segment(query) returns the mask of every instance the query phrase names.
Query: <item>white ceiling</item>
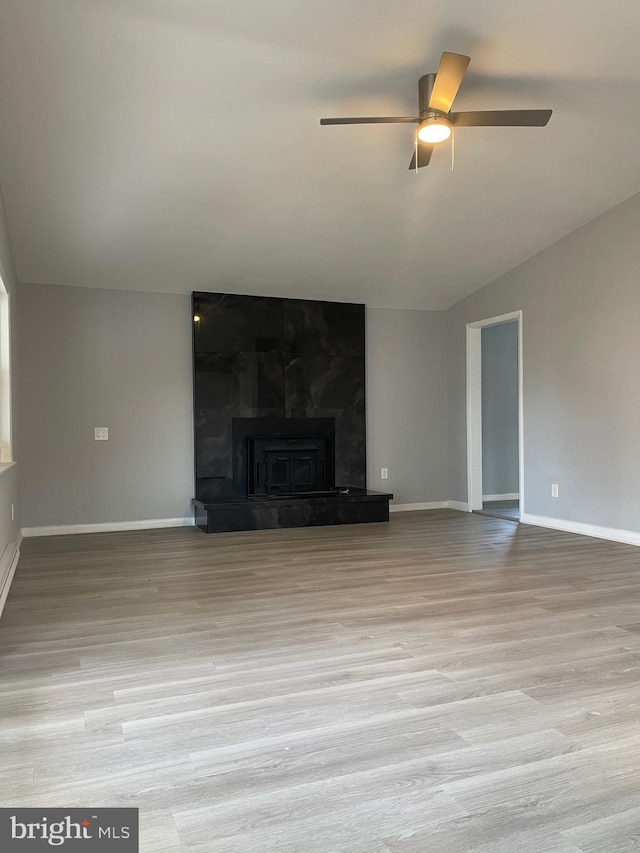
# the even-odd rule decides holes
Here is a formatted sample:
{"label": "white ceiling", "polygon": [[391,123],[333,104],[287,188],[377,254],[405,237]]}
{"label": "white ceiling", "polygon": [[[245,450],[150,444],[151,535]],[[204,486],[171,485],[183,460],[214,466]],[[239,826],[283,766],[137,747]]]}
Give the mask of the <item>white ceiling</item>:
{"label": "white ceiling", "polygon": [[[277,0],[0,0],[0,170],[19,281],[162,291],[218,290],[367,302],[379,306],[443,309],[640,189],[640,3],[630,0]],[[452,174],[446,146],[418,176],[407,169],[412,152],[412,125],[319,127],[322,116],[414,114],[419,76],[435,69],[442,50],[470,53],[472,61],[455,109],[554,108],[547,129],[461,129],[456,136],[456,168]]]}

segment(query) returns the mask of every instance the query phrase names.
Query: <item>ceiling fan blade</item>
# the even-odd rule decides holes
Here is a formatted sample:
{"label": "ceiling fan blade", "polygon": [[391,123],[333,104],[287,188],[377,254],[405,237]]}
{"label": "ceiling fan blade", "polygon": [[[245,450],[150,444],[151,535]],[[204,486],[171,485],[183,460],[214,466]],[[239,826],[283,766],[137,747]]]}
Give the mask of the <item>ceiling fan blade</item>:
{"label": "ceiling fan blade", "polygon": [[448,113],[456,96],[465,74],[470,61],[470,57],[450,52],[443,52],[441,57],[434,84],[429,101],[429,108]]}
{"label": "ceiling fan blade", "polygon": [[320,120],[320,125],[342,125],[359,124],[382,123],[416,123],[420,122],[420,118],[416,117],[352,117],[350,118],[324,118]]}
{"label": "ceiling fan blade", "polygon": [[[419,139],[418,144],[418,168],[420,168],[428,165],[430,161],[435,145],[422,142]],[[415,170],[416,166],[416,153],[414,149],[414,153],[409,168],[411,170]]]}
{"label": "ceiling fan blade", "polygon": [[539,109],[537,110],[508,110],[486,111],[475,111],[451,113],[449,117],[452,123],[456,127],[508,126],[546,126],[552,114],[552,109]]}

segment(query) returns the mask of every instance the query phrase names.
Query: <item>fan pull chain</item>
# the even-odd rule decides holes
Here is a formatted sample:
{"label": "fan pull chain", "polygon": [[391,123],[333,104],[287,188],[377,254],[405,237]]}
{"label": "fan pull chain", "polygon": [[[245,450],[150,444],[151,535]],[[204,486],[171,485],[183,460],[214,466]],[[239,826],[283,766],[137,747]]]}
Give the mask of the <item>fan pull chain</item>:
{"label": "fan pull chain", "polygon": [[455,136],[455,131],[453,127],[451,130],[451,170],[453,173],[455,166],[455,146],[454,142]]}
{"label": "fan pull chain", "polygon": [[415,172],[416,176],[418,175],[419,163],[418,164],[419,149],[418,132],[418,128],[416,128],[415,139]]}

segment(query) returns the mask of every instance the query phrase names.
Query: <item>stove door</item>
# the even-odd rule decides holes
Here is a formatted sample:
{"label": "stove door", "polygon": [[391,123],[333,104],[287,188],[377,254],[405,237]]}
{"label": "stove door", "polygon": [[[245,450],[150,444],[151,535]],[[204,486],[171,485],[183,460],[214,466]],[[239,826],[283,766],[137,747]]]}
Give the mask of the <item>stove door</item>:
{"label": "stove door", "polygon": [[293,454],[293,464],[292,468],[293,478],[293,491],[311,491],[320,489],[322,484],[319,482],[318,471],[318,454],[314,452],[302,452]]}
{"label": "stove door", "polygon": [[292,491],[292,458],[293,454],[278,452],[266,454],[266,489],[267,493],[282,492],[288,493]]}

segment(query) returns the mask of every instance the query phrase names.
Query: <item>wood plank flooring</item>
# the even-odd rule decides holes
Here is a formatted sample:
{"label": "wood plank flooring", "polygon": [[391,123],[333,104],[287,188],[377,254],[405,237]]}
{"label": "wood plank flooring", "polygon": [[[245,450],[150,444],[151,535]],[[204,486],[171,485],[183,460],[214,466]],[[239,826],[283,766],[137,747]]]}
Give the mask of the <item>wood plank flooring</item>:
{"label": "wood plank flooring", "polygon": [[4,806],[139,806],[143,853],[505,853],[609,853],[640,849],[640,549],[446,510],[396,514],[390,523],[207,536],[194,528],[27,540],[0,627],[0,804]]}
{"label": "wood plank flooring", "polygon": [[475,512],[489,516],[517,521],[520,519],[520,513],[519,500],[502,500],[498,501],[484,501],[482,510],[475,510]]}

